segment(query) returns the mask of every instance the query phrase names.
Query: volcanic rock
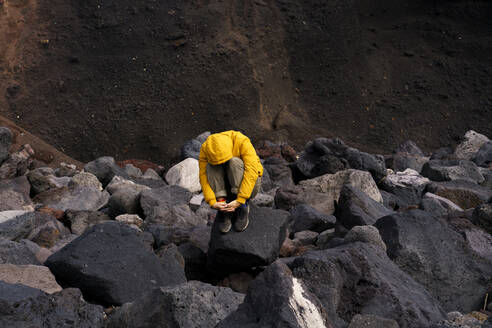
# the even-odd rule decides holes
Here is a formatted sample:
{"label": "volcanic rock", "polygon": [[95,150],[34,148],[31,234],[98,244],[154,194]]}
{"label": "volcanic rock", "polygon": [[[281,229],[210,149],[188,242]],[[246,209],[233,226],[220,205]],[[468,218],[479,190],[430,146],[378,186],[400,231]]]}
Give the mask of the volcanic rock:
{"label": "volcanic rock", "polygon": [[125,304],[110,317],[107,328],[149,328],[160,327],[179,328],[194,327],[213,328],[230,313],[235,310],[243,300],[244,295],[234,292],[230,288],[216,287],[195,280],[187,283],[172,287],[164,287],[156,288],[142,296],[133,302]]}
{"label": "volcanic rock", "polygon": [[199,192],[201,189],[199,178],[199,171],[198,160],[191,158],[186,158],[186,159],[170,168],[166,174],[165,178],[167,182],[171,185],[177,185],[186,189],[192,192]]}
{"label": "volcanic rock", "polygon": [[473,161],[479,166],[487,167],[492,161],[492,141],[489,141],[481,146],[477,153],[476,152],[473,158]]}
{"label": "volcanic rock", "polygon": [[466,132],[464,139],[456,148],[454,154],[457,158],[462,159],[471,160],[474,156],[484,144],[490,141],[486,136],[478,133],[472,130]]}
{"label": "volcanic rock", "polygon": [[464,209],[474,208],[487,201],[492,195],[492,190],[467,181],[451,181],[449,182],[433,182],[427,186],[427,191],[437,195],[448,199],[460,207]]}
{"label": "volcanic rock", "polygon": [[311,251],[289,262],[289,266],[296,278],[304,283],[307,291],[317,296],[327,314],[331,324],[334,328],[345,327],[352,320],[355,314],[361,313],[375,315],[397,321],[401,327],[418,328],[425,327],[444,318],[445,314],[438,302],[419,284],[392,262],[381,248],[367,243],[356,242],[320,251]]}
{"label": "volcanic rock", "polygon": [[0,281],[0,318],[0,326],[12,328],[37,327],[64,327],[68,325],[75,328],[103,328],[103,310],[101,306],[86,303],[78,289],[69,288],[53,294],[48,294],[38,289],[18,284],[11,284]]}
{"label": "volcanic rock", "polygon": [[208,260],[209,268],[214,271],[224,271],[229,272],[240,271],[254,267],[267,265],[272,262],[278,257],[280,248],[286,236],[286,230],[288,223],[288,212],[261,207],[251,206],[249,217],[250,222],[248,227],[245,231],[239,232],[232,230],[226,234],[222,234],[218,228],[218,218],[213,225],[208,254]]}
{"label": "volcanic rock", "polygon": [[341,191],[336,216],[340,224],[347,229],[350,229],[355,226],[372,225],[381,217],[394,213],[393,212],[380,203],[374,200],[356,187],[349,185],[344,185]]}
{"label": "volcanic rock", "polygon": [[294,277],[291,271],[282,261],[277,261],[267,267],[255,280],[251,282],[244,302],[239,308],[219,324],[217,328],[237,327],[238,328],[261,327],[312,328],[330,328],[326,314],[322,307],[320,302],[316,296],[311,292],[301,280]]}
{"label": "volcanic rock", "polygon": [[103,190],[101,182],[98,179],[95,175],[88,172],[81,172],[76,174],[72,177],[72,178],[69,184],[69,186],[76,186],[92,188],[101,191]]}
{"label": "volcanic rock", "polygon": [[126,224],[140,228],[143,224],[144,221],[137,215],[133,214],[122,214],[124,215],[120,215],[115,218],[116,221],[121,222]]}
{"label": "volcanic rock", "polygon": [[338,202],[341,190],[344,184],[348,184],[357,187],[364,192],[370,197],[376,201],[382,203],[382,197],[371,175],[367,172],[349,169],[350,170],[341,171],[334,174],[327,174],[313,179],[301,181],[299,185],[289,189],[280,188],[277,192],[275,198],[275,203],[278,208],[289,210],[298,204],[308,204],[320,212],[331,216],[335,210],[335,202]]}
{"label": "volcanic rock", "polygon": [[40,289],[49,294],[51,294],[63,290],[56,281],[55,278],[46,266],[28,265],[0,264],[0,281],[12,284],[20,284],[34,288]]}
{"label": "volcanic rock", "polygon": [[321,213],[312,207],[308,205],[304,204],[299,204],[290,210],[290,216],[289,221],[293,223],[291,223],[289,229],[290,232],[294,233],[299,231],[308,230],[314,231],[320,233],[326,230],[334,227],[336,220],[335,216]]}
{"label": "volcanic rock", "polygon": [[269,180],[271,185],[270,189],[278,187],[288,188],[294,186],[294,182],[292,176],[292,172],[288,165],[286,161],[281,158],[272,157],[267,159],[263,162],[263,166],[268,173]]}
{"label": "volcanic rock", "polygon": [[473,222],[491,234],[492,234],[492,202],[488,202],[490,203],[479,205],[473,212]]}
{"label": "volcanic rock", "polygon": [[485,180],[474,162],[467,160],[432,160],[426,163],[425,163],[422,169],[422,175],[433,181],[449,181],[462,180],[477,183],[481,183]]}
{"label": "volcanic rock", "polygon": [[88,163],[84,166],[84,171],[91,173],[97,177],[104,187],[112,180],[115,175],[120,176],[127,179],[129,178],[128,174],[121,168],[117,165],[113,157],[100,157],[95,160]]}
{"label": "volcanic rock", "polygon": [[68,210],[66,213],[66,220],[69,224],[72,233],[79,235],[83,233],[86,229],[92,226],[105,221],[109,221],[112,219],[107,215],[98,211],[80,211]]}
{"label": "volcanic rock", "polygon": [[71,179],[67,177],[56,177],[53,169],[46,167],[42,167],[33,170],[28,173],[27,177],[32,188],[33,193],[36,194],[43,192],[50,189],[62,187],[68,185]]}
{"label": "volcanic rock", "polygon": [[126,164],[123,169],[124,169],[127,174],[128,174],[130,178],[138,178],[142,177],[143,174],[141,170],[133,165],[134,164]]}
{"label": "volcanic rock", "polygon": [[372,315],[364,315],[356,314],[352,319],[348,327],[349,328],[399,328],[398,324],[395,320],[383,318],[378,316]]}
{"label": "volcanic rock", "polygon": [[480,257],[468,246],[461,235],[448,226],[446,222],[434,218],[425,212],[418,210],[413,210],[390,215],[382,218],[375,224],[388,248],[388,256],[403,270],[424,286],[443,306],[448,311],[459,309],[470,311],[479,307],[484,294],[492,281],[492,261]]}
{"label": "volcanic rock", "polygon": [[170,274],[166,266],[158,259],[156,255],[149,251],[136,231],[125,224],[117,222],[107,222],[96,225],[89,229],[82,235],[48,258],[44,265],[48,266],[62,286],[71,286],[80,288],[87,299],[104,304],[120,305],[126,302],[131,302],[155,287],[179,284],[184,281],[180,277]]}
{"label": "volcanic rock", "polygon": [[25,176],[15,178],[11,179],[0,179],[0,211],[17,210],[25,210],[27,206],[32,205],[30,197],[30,191],[31,187],[28,180]]}
{"label": "volcanic rock", "polygon": [[295,246],[303,246],[308,245],[315,244],[319,233],[313,231],[305,230],[303,231],[295,232],[293,242]]}
{"label": "volcanic rock", "polygon": [[429,159],[429,157],[426,157],[420,148],[412,141],[406,141],[397,148],[392,156],[392,160],[391,167],[395,172],[399,172],[404,171],[408,168],[415,170],[416,172],[420,172],[423,166]]}
{"label": "volcanic rock", "polygon": [[362,226],[355,226],[351,228],[349,232],[345,235],[344,240],[345,243],[350,243],[358,241],[371,244],[381,248],[386,252],[386,246],[381,237],[377,228],[371,225],[366,225]]}
{"label": "volcanic rock", "polygon": [[187,158],[193,158],[197,160],[199,159],[199,154],[202,143],[204,142],[211,133],[207,131],[201,134],[194,139],[186,141],[182,146],[180,150],[181,152],[181,159],[183,160]]}
{"label": "volcanic rock", "polygon": [[18,151],[11,154],[10,157],[3,162],[0,167],[0,179],[14,178],[15,177],[24,175],[26,173],[32,162],[31,157],[34,153],[34,151],[30,145],[26,144]]}
{"label": "volcanic rock", "polygon": [[0,238],[0,264],[11,263],[9,264],[24,265],[29,265],[27,264],[37,265],[41,264],[39,260],[28,245],[24,244],[24,243],[12,241],[4,238]]}
{"label": "volcanic rock", "polygon": [[395,195],[398,207],[404,207],[410,205],[419,205],[422,195],[422,194],[426,187],[430,183],[429,179],[422,177],[417,171],[410,169],[406,169],[405,171],[387,175],[380,183],[380,188]]}
{"label": "volcanic rock", "polygon": [[73,186],[71,187],[65,187],[48,190],[39,194],[34,197],[33,201],[54,209],[82,211],[82,210],[95,211],[99,210],[108,203],[110,196],[106,191],[102,191],[92,188],[77,186]]}

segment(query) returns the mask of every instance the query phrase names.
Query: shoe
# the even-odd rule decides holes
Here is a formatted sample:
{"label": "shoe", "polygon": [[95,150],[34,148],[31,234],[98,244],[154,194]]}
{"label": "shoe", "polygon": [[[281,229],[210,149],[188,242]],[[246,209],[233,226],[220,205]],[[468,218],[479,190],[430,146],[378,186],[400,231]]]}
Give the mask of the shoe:
{"label": "shoe", "polygon": [[231,213],[219,213],[217,216],[218,221],[219,219],[218,225],[219,231],[224,234],[230,231],[232,225],[231,221],[231,217],[232,217]]}
{"label": "shoe", "polygon": [[249,206],[246,204],[244,204],[238,208],[238,211],[236,219],[234,223],[234,227],[236,231],[240,232],[245,230],[248,226],[249,222]]}

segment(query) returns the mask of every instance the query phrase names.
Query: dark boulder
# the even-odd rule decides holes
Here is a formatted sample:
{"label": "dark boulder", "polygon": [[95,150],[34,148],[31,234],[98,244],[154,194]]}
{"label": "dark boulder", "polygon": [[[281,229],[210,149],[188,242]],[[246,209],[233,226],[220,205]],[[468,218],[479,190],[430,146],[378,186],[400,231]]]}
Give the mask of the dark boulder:
{"label": "dark boulder", "polygon": [[448,199],[463,209],[467,209],[474,208],[487,201],[492,195],[492,189],[487,188],[468,181],[449,181],[447,182],[434,182],[428,185],[427,186],[427,191],[437,195]]}
{"label": "dark boulder", "polygon": [[81,211],[67,210],[65,214],[65,219],[73,234],[81,235],[86,229],[96,224],[101,223],[105,221],[109,221],[112,219],[107,215],[98,211]]}
{"label": "dark boulder", "polygon": [[280,248],[286,236],[289,212],[261,207],[251,206],[249,215],[250,221],[248,228],[242,232],[237,232],[232,229],[228,234],[222,234],[218,228],[218,220],[213,224],[208,253],[208,262],[209,268],[213,271],[222,271],[229,272],[240,271],[254,267],[267,265],[271,263],[278,257]]}
{"label": "dark boulder", "polygon": [[207,263],[207,254],[199,247],[192,242],[185,242],[178,246],[178,249],[184,259],[185,265],[184,267],[187,280],[211,281],[212,278],[210,273],[208,272]]}
{"label": "dark boulder", "polygon": [[347,146],[338,138],[329,139],[325,138],[319,138],[307,143],[297,162],[297,165],[301,172],[308,178],[313,178],[328,173],[332,174],[350,168],[370,172],[375,180],[378,181],[386,175],[386,167],[384,157],[380,155],[372,155]]}
{"label": "dark boulder", "polygon": [[6,127],[0,127],[0,164],[1,164],[7,159],[9,155],[9,151],[13,140],[13,135],[11,131]]}
{"label": "dark boulder", "polygon": [[0,238],[0,264],[4,264],[29,265],[29,264],[36,265],[40,265],[40,263],[36,256],[26,244],[9,240],[8,239]]}
{"label": "dark boulder", "polygon": [[293,186],[294,182],[292,176],[292,172],[288,165],[286,161],[280,158],[273,157],[265,160],[263,164],[264,169],[266,169],[268,173],[269,181],[271,185],[271,188],[279,187],[283,187],[288,188]]}
{"label": "dark boulder", "polygon": [[289,220],[291,223],[289,229],[290,232],[293,233],[301,231],[308,230],[314,231],[320,233],[326,230],[334,227],[336,220],[335,216],[331,215],[324,214],[318,211],[314,208],[308,205],[304,204],[299,204],[290,210],[290,216]]}
{"label": "dark boulder", "polygon": [[333,327],[337,328],[346,327],[356,314],[362,313],[375,315],[397,321],[401,327],[416,328],[428,327],[431,323],[443,319],[445,315],[437,300],[432,297],[420,284],[415,281],[390,260],[382,249],[367,243],[355,242],[320,251],[312,251],[292,260],[288,264],[294,275],[306,285],[307,291],[317,296],[328,316]]}
{"label": "dark boulder", "polygon": [[478,225],[486,231],[492,234],[492,202],[488,202],[490,203],[479,205],[473,212],[472,220],[474,224]]}
{"label": "dark boulder", "polygon": [[186,204],[187,205],[192,197],[192,193],[186,189],[175,185],[170,185],[159,188],[142,191],[140,197],[140,204],[143,210],[144,214],[146,218],[150,216],[154,213],[154,209],[158,207],[169,208],[178,205]]}
{"label": "dark boulder", "polygon": [[25,176],[15,178],[11,179],[0,179],[0,211],[15,210],[22,210],[26,206],[32,205],[30,195],[30,191],[31,187],[28,180]]}
{"label": "dark boulder", "polygon": [[130,179],[128,175],[121,167],[117,165],[113,157],[100,157],[95,160],[88,163],[84,166],[84,171],[94,174],[103,185],[104,188],[112,180],[114,176],[120,176],[126,179]]}
{"label": "dark boulder", "polygon": [[245,328],[255,327],[264,328],[270,327],[303,328],[311,327],[316,328],[330,328],[326,314],[323,309],[320,302],[314,294],[308,290],[303,282],[293,276],[291,270],[282,261],[277,261],[267,267],[255,280],[250,283],[244,303],[239,306],[238,310],[234,312],[217,326],[217,328],[226,328],[230,327]]}
{"label": "dark boulder", "polygon": [[108,192],[99,190],[91,187],[75,186],[64,187],[48,190],[39,194],[34,197],[33,201],[42,204],[46,207],[65,211],[68,210],[82,211],[83,210],[96,211],[106,206],[109,200],[110,196]]}
{"label": "dark boulder", "polygon": [[183,282],[182,278],[169,273],[167,266],[160,261],[157,256],[150,251],[136,230],[123,223],[115,222],[106,222],[94,226],[86,231],[82,235],[48,258],[45,264],[48,266],[62,286],[79,287],[87,299],[102,304],[111,304],[118,305],[132,301],[153,288],[159,286],[175,285]]}
{"label": "dark boulder", "polygon": [[482,166],[485,167],[489,166],[492,161],[492,141],[489,141],[481,146],[479,150],[474,156],[473,160],[478,166]]}
{"label": "dark boulder", "polygon": [[462,180],[477,183],[482,183],[485,179],[474,162],[466,160],[431,160],[423,165],[421,174],[433,181],[451,181]]}
{"label": "dark boulder", "polygon": [[429,159],[416,144],[412,141],[407,141],[402,144],[398,146],[391,158],[389,167],[393,169],[396,172],[405,171],[408,167],[418,172],[420,172],[423,166]]}
{"label": "dark boulder", "polygon": [[480,306],[483,296],[492,282],[492,260],[482,258],[468,246],[462,235],[451,228],[447,222],[434,218],[427,213],[419,210],[413,210],[390,215],[382,218],[374,225],[378,228],[387,248],[388,256],[403,270],[424,286],[434,297],[440,301],[446,311],[452,311],[458,309],[465,311],[472,311]]}
{"label": "dark boulder", "polygon": [[86,303],[82,297],[80,290],[71,288],[52,294],[48,294],[38,289],[33,288],[18,284],[10,284],[0,281],[0,326],[11,328],[40,327],[63,327],[86,328],[94,328],[103,327],[104,314],[102,306]]}
{"label": "dark boulder", "polygon": [[350,185],[344,185],[341,191],[337,211],[335,215],[340,224],[347,229],[350,229],[355,226],[372,225],[381,217],[391,214],[393,212],[380,203],[375,201],[359,189]]}
{"label": "dark boulder", "polygon": [[243,300],[244,295],[234,292],[230,288],[217,287],[196,281],[172,287],[164,287],[156,288],[137,299],[132,303],[125,304],[110,317],[107,328],[153,328],[157,327],[176,328],[201,327],[206,328],[213,328],[230,313],[235,310]]}

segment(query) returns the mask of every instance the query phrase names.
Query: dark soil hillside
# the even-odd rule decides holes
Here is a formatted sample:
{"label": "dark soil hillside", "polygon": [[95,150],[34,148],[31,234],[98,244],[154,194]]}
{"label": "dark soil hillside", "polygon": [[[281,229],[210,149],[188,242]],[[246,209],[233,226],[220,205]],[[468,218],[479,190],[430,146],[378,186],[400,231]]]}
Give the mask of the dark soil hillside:
{"label": "dark soil hillside", "polygon": [[175,155],[182,142],[206,130],[239,129],[255,139],[289,140],[299,146],[314,135],[339,136],[349,143],[369,151],[388,152],[400,142],[411,138],[426,150],[453,143],[470,128],[492,137],[492,2],[485,0],[410,1],[402,0],[369,1],[325,0],[136,1],[122,0],[0,0],[0,113],[79,160],[87,161],[103,154],[123,158],[141,158],[166,163]]}

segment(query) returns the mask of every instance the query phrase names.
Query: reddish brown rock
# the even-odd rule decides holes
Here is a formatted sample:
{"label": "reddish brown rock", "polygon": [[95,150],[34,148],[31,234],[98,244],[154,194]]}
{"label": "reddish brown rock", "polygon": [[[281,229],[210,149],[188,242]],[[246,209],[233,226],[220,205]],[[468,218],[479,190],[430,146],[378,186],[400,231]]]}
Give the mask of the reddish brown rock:
{"label": "reddish brown rock", "polygon": [[62,210],[59,210],[48,207],[42,207],[37,210],[37,211],[43,213],[50,215],[54,217],[58,220],[62,220],[64,218],[65,214],[66,213]]}

